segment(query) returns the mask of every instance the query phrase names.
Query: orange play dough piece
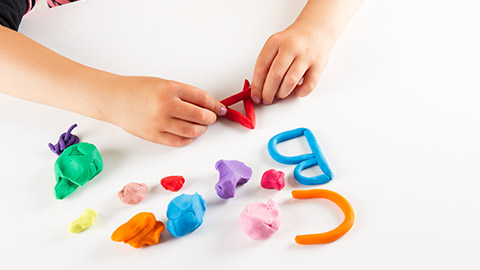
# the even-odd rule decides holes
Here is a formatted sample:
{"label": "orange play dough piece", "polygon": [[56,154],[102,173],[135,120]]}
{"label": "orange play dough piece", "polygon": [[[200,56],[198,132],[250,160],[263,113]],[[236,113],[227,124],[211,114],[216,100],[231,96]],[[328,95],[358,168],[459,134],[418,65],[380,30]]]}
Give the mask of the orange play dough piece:
{"label": "orange play dough piece", "polygon": [[141,212],[133,217],[126,223],[117,228],[113,233],[111,237],[112,241],[123,242],[130,245],[135,248],[141,247],[145,245],[149,245],[158,244],[161,233],[165,230],[165,225],[161,222],[156,220],[155,216],[151,213],[145,212]]}
{"label": "orange play dough piece", "polygon": [[350,230],[354,223],[355,218],[353,209],[351,205],[346,198],[335,192],[329,190],[323,189],[312,189],[308,190],[292,190],[292,197],[296,199],[300,199],[321,198],[327,199],[333,202],[338,205],[343,212],[345,216],[344,221],[336,228],[330,231],[323,233],[301,235],[297,235],[295,238],[296,243],[305,245],[314,244],[321,244],[333,242],[341,237],[345,234]]}

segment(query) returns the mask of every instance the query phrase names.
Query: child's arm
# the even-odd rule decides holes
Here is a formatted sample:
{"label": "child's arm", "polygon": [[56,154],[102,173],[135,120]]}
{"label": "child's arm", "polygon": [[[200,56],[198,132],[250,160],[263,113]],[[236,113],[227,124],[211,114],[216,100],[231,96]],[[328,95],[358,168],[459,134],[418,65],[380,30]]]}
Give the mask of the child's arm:
{"label": "child's arm", "polygon": [[[302,97],[308,95],[317,85],[323,70],[327,63],[331,49],[346,26],[361,5],[364,0],[309,0],[301,13],[293,24],[283,31],[271,36],[264,46],[256,62],[252,85],[252,98],[256,103],[271,104],[275,98],[282,99],[288,96],[293,92],[298,96]],[[296,85],[303,79],[302,85]]]}
{"label": "child's arm", "polygon": [[65,109],[97,119],[110,122],[139,137],[158,143],[175,146],[184,146],[205,132],[208,125],[216,122],[216,115],[224,114],[226,110],[220,103],[207,93],[197,88],[182,83],[149,77],[129,77],[116,75],[85,66],[68,59],[52,51],[21,34],[0,25],[0,91],[12,96]]}

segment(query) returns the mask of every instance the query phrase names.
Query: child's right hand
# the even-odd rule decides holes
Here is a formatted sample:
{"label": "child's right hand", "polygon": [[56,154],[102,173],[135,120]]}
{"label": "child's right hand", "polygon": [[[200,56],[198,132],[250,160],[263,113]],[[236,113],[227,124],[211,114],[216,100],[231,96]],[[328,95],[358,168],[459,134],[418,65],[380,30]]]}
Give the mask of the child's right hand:
{"label": "child's right hand", "polygon": [[121,77],[117,89],[112,89],[111,102],[107,107],[105,114],[106,120],[120,127],[130,133],[153,142],[176,147],[184,146],[191,143],[193,139],[205,133],[207,126],[216,122],[217,115],[226,115],[226,108],[208,93],[195,87],[178,82],[150,77]]}

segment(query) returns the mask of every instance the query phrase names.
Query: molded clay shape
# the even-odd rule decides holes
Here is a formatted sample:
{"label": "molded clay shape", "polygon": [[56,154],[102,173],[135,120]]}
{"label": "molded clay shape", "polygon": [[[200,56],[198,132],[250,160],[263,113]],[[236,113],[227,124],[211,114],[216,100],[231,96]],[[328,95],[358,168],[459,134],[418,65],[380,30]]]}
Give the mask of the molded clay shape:
{"label": "molded clay shape", "polygon": [[[221,102],[227,109],[227,113],[225,116],[226,118],[239,123],[244,126],[250,129],[254,129],[256,124],[256,118],[255,114],[253,101],[251,99],[251,88],[248,80],[245,80],[244,85],[242,92],[236,94],[221,101]],[[243,100],[245,111],[246,116],[242,115],[240,112],[228,107],[234,104],[239,102]]]}
{"label": "molded clay shape", "polygon": [[270,169],[265,172],[262,176],[261,182],[261,186],[266,189],[275,189],[280,190],[284,188],[285,187],[285,183],[284,172],[280,171],[277,171],[273,169]]}
{"label": "molded clay shape", "polygon": [[79,187],[82,186],[103,170],[103,161],[101,156],[96,147],[92,144],[82,142],[69,147],[60,155],[56,161],[54,168],[57,183],[55,187],[55,195],[57,199],[63,199],[69,195]]}
{"label": "molded clay shape", "polygon": [[[298,164],[294,170],[294,178],[300,183],[306,185],[315,185],[324,184],[332,180],[334,176],[312,131],[306,128],[298,128],[296,129],[283,132],[272,137],[268,143],[268,151],[271,157],[278,162],[285,164]],[[279,153],[277,149],[278,143],[299,137],[304,135],[310,147],[312,152],[307,154],[303,154],[296,156],[285,156]],[[323,174],[311,177],[307,177],[301,174],[301,171],[317,165],[322,170]]]}
{"label": "molded clay shape", "polygon": [[139,248],[146,245],[151,245],[158,244],[161,233],[163,232],[165,228],[163,223],[156,220],[155,216],[151,213],[145,212],[141,212],[133,217],[126,223],[117,228],[113,233],[111,237],[112,240],[118,242],[123,242],[135,248]]}
{"label": "molded clay shape", "polygon": [[122,202],[126,204],[130,204],[131,205],[140,203],[144,198],[146,195],[148,189],[146,184],[144,183],[137,183],[131,182],[123,187],[121,191],[119,191],[117,195]]}
{"label": "molded clay shape", "polygon": [[94,223],[97,218],[97,212],[93,209],[87,208],[82,214],[79,218],[69,224],[68,230],[72,233],[79,233],[87,229],[94,224]]}
{"label": "molded clay shape", "polygon": [[233,198],[235,195],[235,190],[238,185],[242,185],[248,182],[252,175],[252,169],[246,165],[242,162],[234,160],[219,160],[215,165],[215,167],[219,173],[219,180],[215,186],[215,189],[219,197],[226,199]]}
{"label": "molded clay shape", "polygon": [[204,215],[206,208],[205,200],[197,193],[191,195],[183,194],[175,198],[169,203],[167,211],[167,215],[168,219],[167,226],[168,231],[175,237],[180,237],[192,232],[198,228],[202,224]]}
{"label": "molded clay shape", "polygon": [[185,180],[183,176],[170,176],[163,178],[161,181],[161,185],[167,190],[175,192],[181,189],[183,186],[185,182]]}
{"label": "molded clay shape", "polygon": [[266,203],[260,202],[251,202],[247,204],[247,205],[241,214],[239,220],[239,225],[241,230],[251,238],[255,240],[263,240],[268,238],[278,231],[280,224],[281,219],[279,206],[272,200],[274,199],[269,198]]}
{"label": "molded clay shape", "polygon": [[57,144],[54,145],[50,143],[48,145],[51,151],[58,155],[58,156],[67,148],[72,145],[79,143],[80,140],[79,137],[71,133],[74,128],[77,127],[77,124],[73,124],[67,131],[67,132],[61,134],[59,137]]}
{"label": "molded clay shape", "polygon": [[337,205],[341,209],[344,214],[345,218],[343,222],[339,226],[332,230],[327,232],[311,234],[301,235],[297,235],[295,238],[296,243],[304,245],[329,243],[335,241],[344,235],[350,230],[354,223],[355,217],[352,205],[349,202],[346,198],[339,194],[333,191],[324,189],[312,189],[308,190],[292,190],[292,197],[296,199],[300,199],[321,198],[329,200]]}

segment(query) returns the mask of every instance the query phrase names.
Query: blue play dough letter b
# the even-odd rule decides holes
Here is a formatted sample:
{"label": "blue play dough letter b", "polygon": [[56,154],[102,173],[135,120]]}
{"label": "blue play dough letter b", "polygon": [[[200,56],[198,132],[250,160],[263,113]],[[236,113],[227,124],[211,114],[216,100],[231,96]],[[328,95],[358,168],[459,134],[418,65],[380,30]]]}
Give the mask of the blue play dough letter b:
{"label": "blue play dough letter b", "polygon": [[[306,128],[298,128],[293,130],[283,132],[271,138],[268,144],[268,151],[273,159],[280,163],[287,164],[298,164],[294,170],[294,178],[300,183],[306,185],[315,185],[324,184],[333,179],[333,174],[312,131]],[[304,135],[313,153],[287,157],[280,154],[277,149],[277,144],[284,141],[296,138]],[[323,174],[312,177],[307,177],[302,175],[301,172],[306,169],[317,165],[322,169]]]}

